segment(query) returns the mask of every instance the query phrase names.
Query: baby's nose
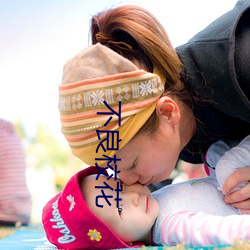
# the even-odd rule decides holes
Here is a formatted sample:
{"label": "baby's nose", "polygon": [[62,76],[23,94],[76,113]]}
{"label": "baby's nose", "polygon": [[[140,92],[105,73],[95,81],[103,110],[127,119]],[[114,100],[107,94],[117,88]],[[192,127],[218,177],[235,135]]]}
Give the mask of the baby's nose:
{"label": "baby's nose", "polygon": [[126,202],[132,203],[134,206],[138,206],[139,202],[140,196],[137,192],[125,192],[122,199]]}

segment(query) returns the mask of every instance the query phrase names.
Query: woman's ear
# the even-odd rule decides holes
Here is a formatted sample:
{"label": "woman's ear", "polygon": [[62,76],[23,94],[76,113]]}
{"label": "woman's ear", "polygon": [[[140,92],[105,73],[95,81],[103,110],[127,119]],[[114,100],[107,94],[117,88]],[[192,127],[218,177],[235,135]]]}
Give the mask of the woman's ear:
{"label": "woman's ear", "polygon": [[166,120],[166,122],[167,122],[174,126],[178,124],[180,121],[180,112],[178,104],[171,98],[168,96],[162,96],[158,101],[156,105],[156,112],[159,118],[162,119]]}

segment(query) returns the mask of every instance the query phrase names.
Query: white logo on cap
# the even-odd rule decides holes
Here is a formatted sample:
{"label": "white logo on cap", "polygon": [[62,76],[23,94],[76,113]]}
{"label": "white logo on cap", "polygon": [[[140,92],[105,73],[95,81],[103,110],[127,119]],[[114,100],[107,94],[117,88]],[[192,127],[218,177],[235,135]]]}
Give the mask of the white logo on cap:
{"label": "white logo on cap", "polygon": [[63,244],[71,243],[71,242],[75,241],[76,237],[74,235],[70,234],[70,230],[69,229],[62,218],[61,219],[61,215],[58,209],[58,201],[55,201],[52,205],[53,210],[52,212],[53,218],[49,220],[52,222],[56,222],[56,225],[51,226],[56,229],[61,229],[60,232],[61,233],[64,235],[58,238],[58,243]]}
{"label": "white logo on cap", "polygon": [[76,203],[75,204],[74,198],[71,194],[66,197],[70,204],[69,211],[72,211]]}

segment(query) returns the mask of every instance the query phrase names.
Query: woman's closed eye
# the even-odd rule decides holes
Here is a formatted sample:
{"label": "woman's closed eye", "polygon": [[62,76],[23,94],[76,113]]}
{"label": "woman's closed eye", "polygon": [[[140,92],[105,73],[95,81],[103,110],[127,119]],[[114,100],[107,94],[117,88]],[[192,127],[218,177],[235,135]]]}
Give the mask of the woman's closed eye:
{"label": "woman's closed eye", "polygon": [[122,181],[120,179],[120,188],[122,192],[124,190],[124,186]]}

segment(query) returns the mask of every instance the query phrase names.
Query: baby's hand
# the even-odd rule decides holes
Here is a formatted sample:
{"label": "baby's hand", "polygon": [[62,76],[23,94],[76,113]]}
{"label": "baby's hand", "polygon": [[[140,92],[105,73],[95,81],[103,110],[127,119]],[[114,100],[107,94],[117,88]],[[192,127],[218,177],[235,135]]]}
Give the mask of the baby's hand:
{"label": "baby's hand", "polygon": [[[249,184],[250,176],[250,166],[243,168],[241,168],[232,173],[224,183],[222,191],[225,196],[224,200],[225,202],[230,204],[234,207],[240,209],[241,213],[248,214],[250,214],[250,182]],[[234,188],[243,183],[245,183],[244,187],[241,188],[235,191],[231,192]]]}

